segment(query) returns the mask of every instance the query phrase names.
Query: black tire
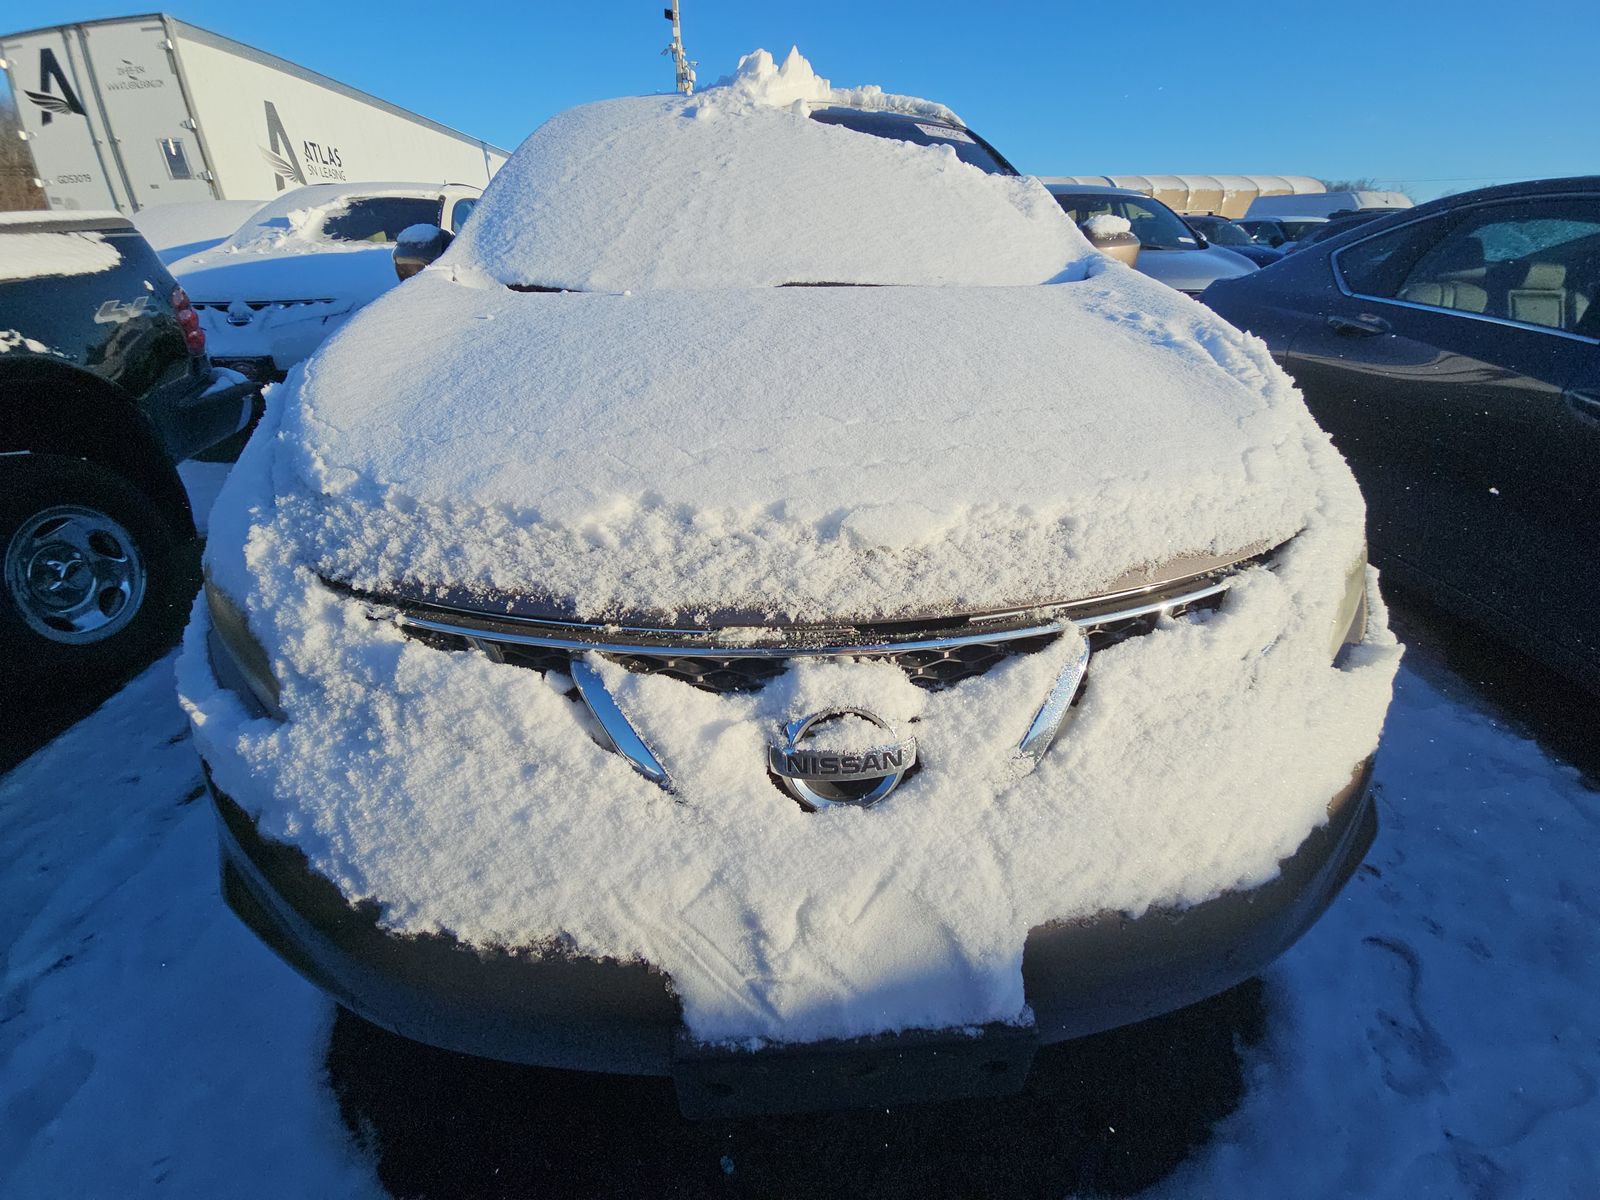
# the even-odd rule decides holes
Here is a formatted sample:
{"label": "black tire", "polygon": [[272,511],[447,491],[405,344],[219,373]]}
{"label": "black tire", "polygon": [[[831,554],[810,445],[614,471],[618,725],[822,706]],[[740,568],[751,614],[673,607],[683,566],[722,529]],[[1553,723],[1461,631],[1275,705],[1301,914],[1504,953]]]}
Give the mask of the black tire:
{"label": "black tire", "polygon": [[[120,475],[86,460],[50,455],[22,455],[0,458],[0,647],[0,679],[9,694],[19,694],[44,703],[97,703],[175,643],[185,623],[199,580],[198,543],[189,513],[164,511]],[[48,545],[66,510],[85,515],[75,519],[77,530],[94,529],[94,544],[127,561],[124,572],[141,583],[120,600],[107,588],[109,616],[86,612],[83,623],[106,622],[97,628],[77,629],[55,617],[30,589],[38,575],[29,571],[34,564],[60,562]],[[80,588],[85,596],[95,595],[96,583]]]}

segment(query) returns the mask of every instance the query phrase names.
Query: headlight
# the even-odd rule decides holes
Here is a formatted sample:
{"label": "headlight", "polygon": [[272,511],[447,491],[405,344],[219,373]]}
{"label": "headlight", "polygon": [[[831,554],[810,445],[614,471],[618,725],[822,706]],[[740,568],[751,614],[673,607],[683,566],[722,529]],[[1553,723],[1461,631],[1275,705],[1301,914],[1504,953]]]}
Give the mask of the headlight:
{"label": "headlight", "polygon": [[273,675],[267,653],[250,631],[244,612],[212,580],[206,579],[205,590],[211,626],[208,643],[213,670],[219,682],[237,694],[259,715],[270,715],[282,721],[285,716],[280,704],[280,685]]}
{"label": "headlight", "polygon": [[1335,622],[1329,656],[1336,660],[1345,647],[1361,643],[1364,638],[1367,621],[1367,553],[1365,546],[1346,576],[1343,595]]}

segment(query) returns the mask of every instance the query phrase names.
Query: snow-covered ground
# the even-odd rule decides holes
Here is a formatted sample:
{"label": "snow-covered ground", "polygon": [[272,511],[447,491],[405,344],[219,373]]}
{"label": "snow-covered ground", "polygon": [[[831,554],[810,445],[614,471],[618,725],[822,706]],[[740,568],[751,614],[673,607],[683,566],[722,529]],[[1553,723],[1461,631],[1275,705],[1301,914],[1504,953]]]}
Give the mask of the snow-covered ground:
{"label": "snow-covered ground", "polygon": [[[1414,652],[1401,671],[1377,772],[1383,832],[1363,869],[1323,921],[1268,974],[1266,1038],[1245,1053],[1245,1099],[1204,1148],[1153,1195],[1252,1197],[1594,1197],[1600,1180],[1600,796],[1583,774],[1516,730],[1429,651],[1427,630],[1402,629]],[[225,909],[218,894],[210,813],[166,658],[0,782],[0,1196],[356,1196],[381,1194],[374,1160],[347,1133],[326,1076],[332,1006],[259,945]],[[709,1194],[739,1194],[753,1154],[777,1156],[799,1124],[744,1123],[734,1132],[662,1137],[707,1148],[694,1174]],[[508,1159],[580,1160],[585,1181],[636,1167],[619,1145],[587,1145],[570,1114],[559,1139],[534,1117],[514,1127]],[[1032,1092],[998,1110],[1009,1124],[1037,1128],[1040,1159],[1059,1152],[1057,1127],[1030,1112]],[[927,1180],[930,1164],[904,1157],[862,1168],[878,1194],[900,1194],[898,1170]],[[956,1193],[965,1145],[944,1136],[951,1167],[933,1175]],[[465,1164],[438,1163],[439,1178],[472,1173]],[[582,1183],[584,1190],[630,1195],[612,1183]],[[540,1085],[559,1089],[571,1077],[549,1072]],[[417,1113],[416,1120],[448,1127],[446,1114]],[[1025,1160],[1010,1173],[1039,1187]]]}

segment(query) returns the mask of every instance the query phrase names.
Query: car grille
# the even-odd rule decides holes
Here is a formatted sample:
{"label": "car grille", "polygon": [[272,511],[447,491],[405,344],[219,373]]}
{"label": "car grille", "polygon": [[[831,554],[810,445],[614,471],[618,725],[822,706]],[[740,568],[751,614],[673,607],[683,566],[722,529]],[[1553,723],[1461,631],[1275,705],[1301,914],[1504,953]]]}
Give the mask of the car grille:
{"label": "car grille", "polygon": [[1258,558],[1158,587],[1015,615],[1009,619],[959,618],[922,628],[878,627],[834,632],[824,640],[796,640],[792,645],[716,646],[715,631],[629,630],[611,642],[606,627],[492,616],[458,609],[380,601],[407,635],[443,651],[481,651],[493,660],[549,673],[570,673],[572,656],[593,651],[639,674],[661,675],[716,694],[756,692],[800,657],[842,657],[895,663],[916,686],[936,691],[978,677],[1012,657],[1033,653],[1052,644],[1070,622],[1082,630],[1093,653],[1156,629],[1161,621],[1217,609],[1224,599],[1229,577]]}
{"label": "car grille", "polygon": [[[335,298],[311,298],[307,299],[277,300],[244,300],[244,304],[251,312],[260,312],[268,310],[279,311],[315,306],[331,305],[335,303]],[[226,314],[233,305],[234,301],[212,300],[193,300],[191,305],[199,311],[214,311]]]}

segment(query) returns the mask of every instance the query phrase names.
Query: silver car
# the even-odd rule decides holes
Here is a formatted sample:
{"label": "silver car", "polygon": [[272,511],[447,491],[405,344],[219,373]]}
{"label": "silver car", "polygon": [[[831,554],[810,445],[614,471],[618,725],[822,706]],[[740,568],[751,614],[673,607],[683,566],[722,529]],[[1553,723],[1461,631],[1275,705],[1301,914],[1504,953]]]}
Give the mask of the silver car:
{"label": "silver car", "polygon": [[1163,203],[1134,190],[1113,187],[1050,183],[1045,185],[1064,209],[1080,227],[1095,215],[1110,215],[1127,220],[1140,244],[1135,269],[1195,298],[1213,281],[1243,276],[1259,269],[1243,256],[1208,242]]}

